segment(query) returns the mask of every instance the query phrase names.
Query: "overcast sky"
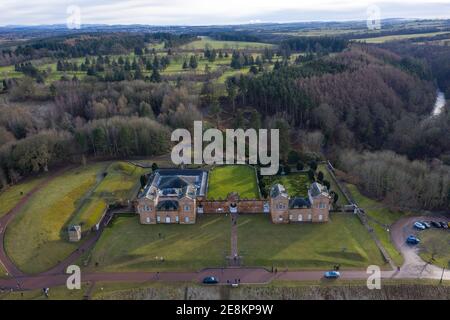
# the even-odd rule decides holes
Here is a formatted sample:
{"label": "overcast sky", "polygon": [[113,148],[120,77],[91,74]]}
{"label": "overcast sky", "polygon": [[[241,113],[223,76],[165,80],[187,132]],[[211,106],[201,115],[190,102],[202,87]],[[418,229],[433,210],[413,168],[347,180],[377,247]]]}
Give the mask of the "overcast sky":
{"label": "overcast sky", "polygon": [[233,24],[259,22],[284,22],[322,20],[367,20],[367,8],[372,4],[376,4],[381,10],[381,18],[450,18],[450,0],[391,0],[377,1],[355,0],[186,0],[0,0],[0,25],[27,25],[50,24],[65,24],[68,16],[67,8],[72,5],[78,6],[81,11],[81,24],[138,24],[161,25],[194,25]]}

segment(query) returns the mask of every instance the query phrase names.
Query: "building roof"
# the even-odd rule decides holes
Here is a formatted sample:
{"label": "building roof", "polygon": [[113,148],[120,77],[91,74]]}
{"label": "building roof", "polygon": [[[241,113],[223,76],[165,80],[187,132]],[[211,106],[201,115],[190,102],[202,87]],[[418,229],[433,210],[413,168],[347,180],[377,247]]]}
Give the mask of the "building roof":
{"label": "building roof", "polygon": [[311,208],[311,204],[309,199],[297,197],[295,198],[290,199],[289,204],[289,208],[292,209]]}
{"label": "building roof", "polygon": [[185,196],[192,198],[199,196],[204,196],[206,193],[207,178],[208,174],[207,171],[201,170],[167,169],[161,169],[156,171],[150,176],[149,181],[143,192],[139,195],[140,198],[145,197],[151,199],[155,199],[159,196],[168,197],[176,197],[181,198]]}
{"label": "building roof", "polygon": [[316,182],[314,183],[313,183],[309,191],[310,195],[313,197],[317,197],[321,195],[328,196],[329,196],[328,191],[326,187]]}
{"label": "building roof", "polygon": [[163,200],[158,203],[157,208],[158,211],[178,211],[178,202],[173,200]]}
{"label": "building roof", "polygon": [[279,184],[275,184],[271,189],[270,196],[273,198],[275,198],[279,196],[288,197],[288,194],[286,190],[283,185]]}

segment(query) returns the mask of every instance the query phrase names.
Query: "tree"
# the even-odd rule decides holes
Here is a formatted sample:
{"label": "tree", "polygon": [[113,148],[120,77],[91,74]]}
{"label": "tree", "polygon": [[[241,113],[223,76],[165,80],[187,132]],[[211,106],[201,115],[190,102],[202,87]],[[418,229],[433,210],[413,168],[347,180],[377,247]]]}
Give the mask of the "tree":
{"label": "tree", "polygon": [[324,178],[324,175],[322,171],[319,171],[318,176],[317,174],[317,179],[319,182],[323,182]]}
{"label": "tree", "polygon": [[158,166],[157,163],[153,163],[151,167],[153,172],[154,172],[160,168]]}
{"label": "tree", "polygon": [[193,54],[190,58],[189,65],[191,69],[197,69],[198,65],[197,57],[194,55]]}
{"label": "tree", "polygon": [[189,68],[189,66],[186,60],[185,62],[184,60],[182,68],[185,70]]}
{"label": "tree", "polygon": [[160,83],[161,81],[161,76],[158,70],[154,68],[151,75],[150,80],[152,82],[156,83]]}
{"label": "tree", "polygon": [[317,162],[313,160],[314,161],[311,161],[309,162],[309,166],[311,169],[312,170],[315,172],[317,170],[318,166]]}
{"label": "tree", "polygon": [[232,104],[233,110],[233,114],[235,111],[235,102],[237,94],[237,87],[235,78],[231,77],[226,79],[226,88],[228,96],[229,99]]}
{"label": "tree", "polygon": [[323,180],[322,184],[323,182],[323,184],[327,189],[328,190],[332,189],[331,188],[331,183],[329,181],[325,180]]}
{"label": "tree", "polygon": [[315,173],[311,168],[308,172],[308,176],[310,181],[314,182],[315,180]]}

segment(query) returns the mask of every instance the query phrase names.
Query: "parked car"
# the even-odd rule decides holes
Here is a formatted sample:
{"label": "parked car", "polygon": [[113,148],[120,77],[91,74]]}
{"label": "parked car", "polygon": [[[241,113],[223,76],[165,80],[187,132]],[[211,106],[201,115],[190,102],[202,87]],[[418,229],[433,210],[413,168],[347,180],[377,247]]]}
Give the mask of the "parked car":
{"label": "parked car", "polygon": [[209,276],[211,277],[207,277],[203,279],[203,283],[206,284],[217,284],[219,283],[219,279],[213,276]]}
{"label": "parked car", "polygon": [[413,245],[418,245],[420,242],[420,240],[416,237],[412,235],[408,237],[406,241],[408,244]]}
{"label": "parked car", "polygon": [[327,279],[338,279],[340,276],[340,272],[336,271],[329,271],[325,273],[324,276]]}
{"label": "parked car", "polygon": [[414,224],[414,228],[418,229],[419,230],[424,230],[426,229],[425,224],[424,226],[421,222],[417,222]]}
{"label": "parked car", "polygon": [[436,228],[441,228],[442,227],[440,223],[433,221],[432,220],[431,225]]}
{"label": "parked car", "polygon": [[424,221],[420,222],[428,229],[432,227],[431,226],[429,222]]}
{"label": "parked car", "polygon": [[444,222],[440,222],[442,228],[444,229],[448,229],[449,228],[448,224]]}

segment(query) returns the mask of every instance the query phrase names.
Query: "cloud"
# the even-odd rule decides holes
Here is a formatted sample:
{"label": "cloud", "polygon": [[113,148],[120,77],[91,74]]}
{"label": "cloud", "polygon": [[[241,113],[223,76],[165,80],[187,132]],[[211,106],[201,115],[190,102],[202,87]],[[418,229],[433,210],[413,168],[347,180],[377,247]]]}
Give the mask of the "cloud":
{"label": "cloud", "polygon": [[256,22],[278,22],[312,20],[366,20],[366,7],[374,3],[380,6],[383,18],[401,17],[408,18],[450,18],[450,0],[384,0],[380,1],[352,0],[247,0],[191,0],[187,1],[181,0],[47,0],[0,0],[0,24],[4,25],[17,24],[29,25],[44,24],[65,24],[67,17],[66,8],[71,5],[80,6],[83,24],[117,24],[190,25],[230,24]]}

